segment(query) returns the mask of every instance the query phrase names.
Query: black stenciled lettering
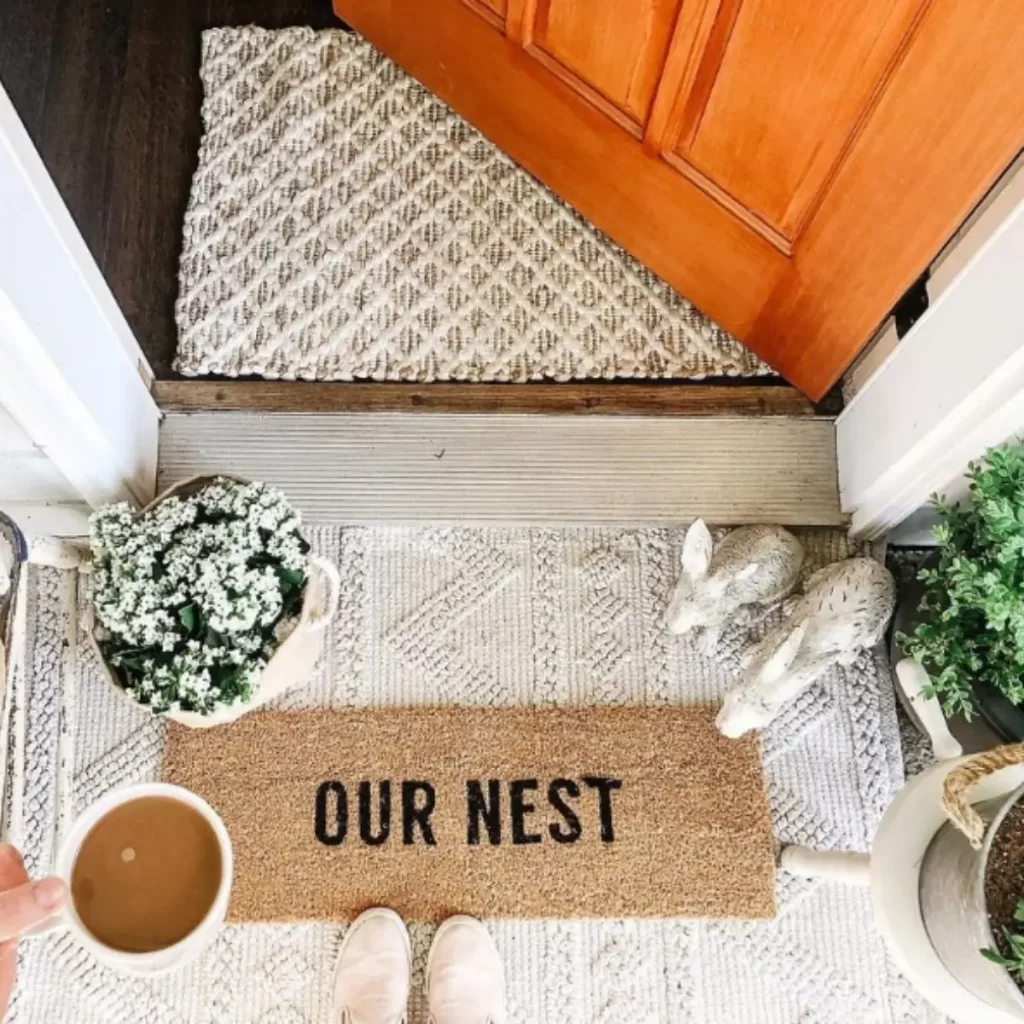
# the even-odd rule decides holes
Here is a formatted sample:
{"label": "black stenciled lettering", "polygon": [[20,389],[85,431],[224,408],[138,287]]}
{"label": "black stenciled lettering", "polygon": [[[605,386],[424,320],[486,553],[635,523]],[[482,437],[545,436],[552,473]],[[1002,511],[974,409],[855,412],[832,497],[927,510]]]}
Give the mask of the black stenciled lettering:
{"label": "black stenciled lettering", "polygon": [[599,798],[599,812],[601,828],[601,838],[604,843],[614,842],[614,834],[611,793],[622,788],[622,780],[603,777],[583,777],[584,783],[590,787],[598,790]]}
{"label": "black stenciled lettering", "polygon": [[384,780],[379,783],[379,830],[375,836],[371,829],[371,807],[372,785],[369,781],[360,782],[358,791],[360,839],[367,845],[378,846],[386,842],[390,833],[391,817],[391,788],[390,781]]}
{"label": "black stenciled lettering", "polygon": [[[428,846],[435,846],[436,842],[430,820],[431,815],[435,807],[436,797],[433,785],[425,781],[402,781],[403,845],[414,845],[414,825],[418,824],[424,841]],[[417,796],[420,792],[425,796],[422,805],[417,805]]]}
{"label": "black stenciled lettering", "polygon": [[501,841],[501,830],[500,781],[492,778],[488,783],[488,797],[484,796],[480,780],[467,780],[466,786],[467,796],[467,845],[479,845],[481,840],[481,820],[486,829],[490,845],[499,845]]}
{"label": "black stenciled lettering", "polygon": [[556,842],[564,844],[573,843],[579,839],[582,833],[582,829],[579,818],[572,808],[567,804],[561,795],[563,791],[572,799],[577,799],[580,795],[580,789],[575,781],[567,779],[555,779],[550,783],[548,791],[548,798],[550,805],[563,817],[566,828],[559,823],[553,822],[548,826],[550,835]]}
{"label": "black stenciled lettering", "polygon": [[[347,832],[348,816],[348,807],[347,794],[344,786],[340,781],[324,781],[317,790],[315,805],[315,835],[322,844],[330,846],[341,845]],[[329,831],[328,820],[332,794],[334,795],[333,808],[333,828]]]}
{"label": "black stenciled lettering", "polygon": [[534,811],[534,803],[526,802],[524,798],[527,793],[536,791],[538,787],[538,781],[534,779],[520,779],[511,781],[509,785],[510,797],[510,811],[512,831],[512,842],[516,845],[527,845],[541,842],[541,834],[526,832],[526,817]]}

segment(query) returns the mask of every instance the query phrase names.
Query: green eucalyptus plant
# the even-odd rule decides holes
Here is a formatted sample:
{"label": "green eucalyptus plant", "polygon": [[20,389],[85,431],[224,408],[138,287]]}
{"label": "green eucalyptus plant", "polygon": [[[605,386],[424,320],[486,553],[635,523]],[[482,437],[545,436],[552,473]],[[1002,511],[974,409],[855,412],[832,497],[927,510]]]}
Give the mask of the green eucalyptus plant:
{"label": "green eucalyptus plant", "polygon": [[980,462],[969,464],[970,502],[959,506],[936,496],[932,500],[941,521],[934,532],[939,545],[939,566],[921,571],[919,577],[926,585],[920,609],[923,619],[912,634],[897,637],[905,652],[923,665],[930,677],[929,695],[938,696],[947,714],[962,712],[969,720],[974,710],[973,683],[980,679],[994,686],[1013,704],[1024,702],[1024,445],[1015,441],[990,450]]}

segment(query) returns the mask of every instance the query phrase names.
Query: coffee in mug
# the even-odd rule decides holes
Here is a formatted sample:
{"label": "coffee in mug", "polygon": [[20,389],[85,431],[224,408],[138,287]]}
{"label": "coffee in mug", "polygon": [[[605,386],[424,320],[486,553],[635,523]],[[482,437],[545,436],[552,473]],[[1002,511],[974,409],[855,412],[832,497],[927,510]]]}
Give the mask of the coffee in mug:
{"label": "coffee in mug", "polygon": [[146,953],[165,949],[187,938],[208,915],[220,888],[223,865],[218,837],[204,815],[180,800],[159,796],[139,796],[112,809],[91,828],[79,848],[72,871],[70,886],[74,908],[83,927],[103,945],[126,953]]}
{"label": "coffee in mug", "polygon": [[205,800],[184,788],[164,783],[142,783],[112,791],[87,808],[71,827],[58,852],[54,872],[68,883],[71,897],[60,914],[32,931],[36,935],[64,929],[105,964],[138,976],[153,976],[188,965],[210,945],[224,924],[233,880],[233,854],[229,836],[219,815]]}

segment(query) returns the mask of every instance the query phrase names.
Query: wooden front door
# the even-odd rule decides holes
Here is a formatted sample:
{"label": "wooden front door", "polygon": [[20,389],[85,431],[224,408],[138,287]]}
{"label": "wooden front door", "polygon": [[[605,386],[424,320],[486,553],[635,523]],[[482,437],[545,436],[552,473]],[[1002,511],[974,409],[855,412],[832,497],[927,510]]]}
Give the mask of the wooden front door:
{"label": "wooden front door", "polygon": [[334,0],[336,12],[529,170],[812,397],[818,398],[833,384],[904,291],[914,281],[1024,143],[1024,11],[1019,0],[413,0]]}

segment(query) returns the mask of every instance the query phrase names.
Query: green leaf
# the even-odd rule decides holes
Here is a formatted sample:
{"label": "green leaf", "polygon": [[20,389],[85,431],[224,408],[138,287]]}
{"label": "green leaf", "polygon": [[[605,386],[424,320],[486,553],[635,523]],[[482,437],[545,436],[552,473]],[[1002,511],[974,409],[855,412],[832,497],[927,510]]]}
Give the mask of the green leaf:
{"label": "green leaf", "polygon": [[301,589],[305,582],[306,576],[304,572],[285,568],[279,566],[276,570],[281,581],[282,588],[282,592],[286,594]]}
{"label": "green leaf", "polygon": [[982,956],[988,960],[998,965],[1007,969],[1012,969],[1018,966],[1016,962],[1003,956],[994,949],[986,947],[979,950]]}
{"label": "green leaf", "polygon": [[185,606],[179,610],[178,615],[179,620],[188,633],[192,634],[195,628],[198,618],[198,610],[194,604],[190,604]]}
{"label": "green leaf", "polygon": [[219,632],[211,627],[207,627],[205,633],[205,642],[208,647],[223,647],[227,646],[225,637]]}

